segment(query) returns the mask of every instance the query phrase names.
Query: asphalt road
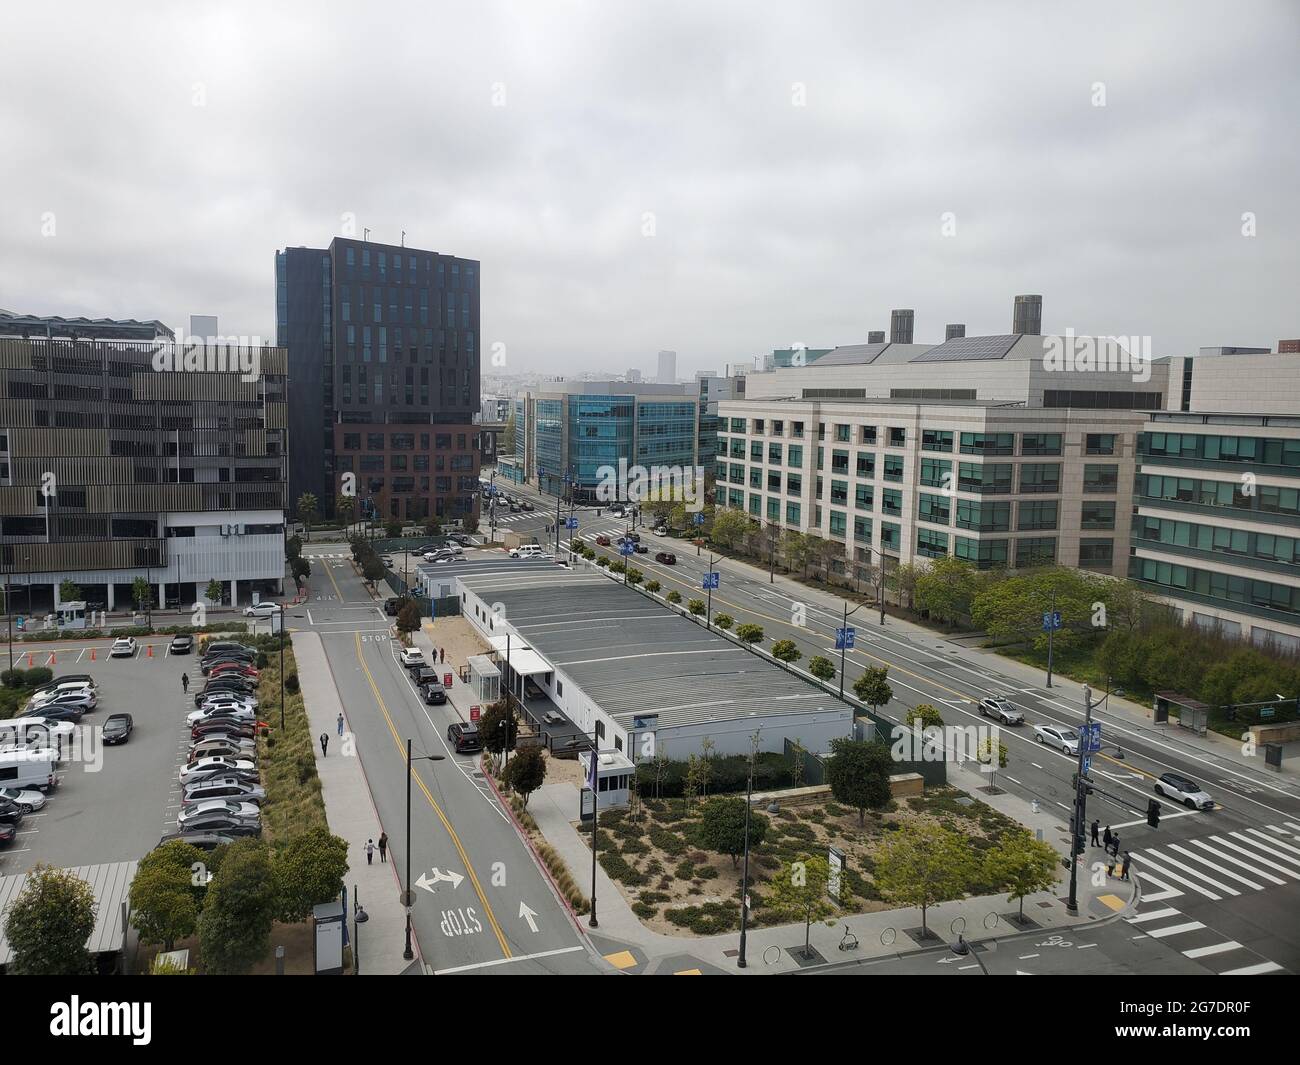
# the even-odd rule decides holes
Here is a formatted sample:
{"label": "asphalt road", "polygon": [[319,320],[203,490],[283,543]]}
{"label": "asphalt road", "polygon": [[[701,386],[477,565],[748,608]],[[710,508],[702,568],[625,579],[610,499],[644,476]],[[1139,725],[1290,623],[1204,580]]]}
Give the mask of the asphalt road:
{"label": "asphalt road", "polygon": [[[320,633],[382,823],[391,838],[391,855],[404,866],[407,842],[405,748],[410,737],[415,758],[411,804],[411,874],[416,883],[413,924],[424,961],[436,972],[591,973],[603,968],[476,767],[474,756],[457,756],[445,742],[446,727],[456,719],[451,705],[427,707],[418,699],[405,671],[397,663],[387,620],[346,559],[323,558],[313,564],[312,598],[295,610],[290,624],[310,626]],[[315,545],[314,555],[334,553],[326,545]],[[439,754],[443,761],[421,760]]]}

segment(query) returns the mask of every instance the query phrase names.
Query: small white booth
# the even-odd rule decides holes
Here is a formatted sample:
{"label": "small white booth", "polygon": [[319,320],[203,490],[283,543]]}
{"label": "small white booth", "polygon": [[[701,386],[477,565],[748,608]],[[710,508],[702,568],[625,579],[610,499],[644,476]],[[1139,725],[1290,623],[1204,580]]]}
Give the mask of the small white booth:
{"label": "small white booth", "polygon": [[490,705],[501,699],[501,671],[489,655],[474,655],[467,659],[470,686],[476,701],[484,705]]}
{"label": "small white booth", "polygon": [[[610,750],[579,754],[579,760],[583,767],[584,781],[590,780],[590,759],[594,756],[598,757],[597,777],[599,806],[601,810],[627,806],[635,767],[621,752]],[[582,792],[580,816],[588,820],[592,815],[591,791],[584,785]]]}

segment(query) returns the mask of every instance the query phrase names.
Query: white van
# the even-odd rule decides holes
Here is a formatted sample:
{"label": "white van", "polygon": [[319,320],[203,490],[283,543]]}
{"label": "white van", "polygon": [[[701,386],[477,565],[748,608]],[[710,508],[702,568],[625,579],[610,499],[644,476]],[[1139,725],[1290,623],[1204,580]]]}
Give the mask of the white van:
{"label": "white van", "polygon": [[25,716],[0,721],[0,749],[47,749],[53,751],[59,761],[65,760],[72,748],[76,726],[68,721],[49,721],[39,716]]}
{"label": "white van", "polygon": [[57,757],[55,751],[27,748],[0,751],[0,786],[18,788],[34,788],[45,791],[57,785],[56,765]]}

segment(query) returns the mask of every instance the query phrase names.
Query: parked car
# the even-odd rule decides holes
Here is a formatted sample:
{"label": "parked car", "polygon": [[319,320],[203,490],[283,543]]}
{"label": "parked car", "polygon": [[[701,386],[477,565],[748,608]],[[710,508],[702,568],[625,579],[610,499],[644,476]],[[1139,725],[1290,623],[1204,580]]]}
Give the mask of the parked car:
{"label": "parked car", "polygon": [[137,651],[137,644],[134,636],[115,639],[110,650],[110,657],[134,657]]}
{"label": "parked car", "polygon": [[260,671],[254,667],[238,660],[229,660],[220,662],[213,666],[208,674],[209,678],[213,678],[225,675],[236,675],[255,682],[260,676]]}
{"label": "parked car", "polygon": [[191,726],[201,721],[208,721],[223,718],[228,718],[243,722],[254,723],[257,712],[252,708],[242,704],[234,703],[215,703],[194,711],[187,715],[187,723]]}
{"label": "parked car", "polygon": [[98,693],[98,686],[93,678],[88,675],[63,675],[46,684],[34,689],[31,694],[32,699],[43,699],[70,688],[87,688]]}
{"label": "parked car", "polygon": [[413,554],[422,556],[428,554],[437,552],[440,549],[438,544],[429,544],[417,548],[412,551]]}
{"label": "parked car", "polygon": [[0,823],[0,846],[7,845],[13,842],[16,837],[16,825],[9,823]]}
{"label": "parked car", "polygon": [[64,690],[38,703],[29,702],[24,709],[24,713],[38,714],[42,716],[49,716],[49,711],[56,709],[74,709],[81,713],[91,712],[97,705],[97,697],[93,690],[86,688]]}
{"label": "parked car", "polygon": [[192,653],[194,646],[194,636],[187,634],[178,634],[172,638],[168,648],[168,653],[173,655],[188,654]]}
{"label": "parked car", "polygon": [[75,706],[47,704],[39,709],[39,716],[48,722],[68,722],[75,724],[80,722],[85,712],[83,708]]}
{"label": "parked car", "polygon": [[522,558],[541,558],[546,557],[543,548],[537,544],[524,544],[509,550],[509,557],[517,559]]}
{"label": "parked car", "polygon": [[1200,785],[1191,779],[1176,773],[1166,772],[1159,777],[1154,787],[1155,793],[1178,802],[1192,809],[1209,810],[1216,804],[1209,794],[1202,789]]}
{"label": "parked car", "polygon": [[464,753],[482,750],[482,742],[477,725],[470,723],[457,722],[450,725],[447,730],[447,738],[456,753]]}
{"label": "parked car", "polygon": [[979,713],[983,716],[998,719],[1004,724],[1013,725],[1021,724],[1025,721],[1024,713],[1009,702],[1004,696],[999,695],[982,699],[979,705]]}
{"label": "parked car", "polygon": [[47,800],[45,795],[38,790],[5,787],[0,789],[0,799],[12,802],[30,812],[42,809],[45,805]]}
{"label": "parked car", "polygon": [[260,806],[265,799],[265,789],[259,785],[246,782],[237,777],[215,777],[196,781],[184,787],[182,794],[182,805],[196,804],[211,799],[222,799]]}
{"label": "parked car", "polygon": [[523,511],[528,512],[534,511],[534,508],[533,504],[525,500],[521,500],[520,505]]}
{"label": "parked car", "polygon": [[462,547],[470,547],[474,545],[472,538],[465,534],[457,533],[453,533],[447,538],[451,541]]}
{"label": "parked car", "polygon": [[384,607],[385,614],[389,616],[396,616],[401,608],[402,599],[398,597],[390,597],[385,600]]}
{"label": "parked car", "polygon": [[235,838],[242,837],[260,837],[262,830],[260,819],[240,818],[221,811],[209,811],[187,818],[185,824],[185,834],[204,835],[218,834]]}
{"label": "parked car", "polygon": [[255,706],[259,704],[254,694],[255,687],[234,683],[215,682],[212,684],[206,685],[197,692],[194,699],[195,707],[202,706],[205,700],[209,700],[218,695],[234,696],[244,698]]}
{"label": "parked car", "polygon": [[254,648],[230,639],[225,641],[213,641],[208,643],[204,648],[204,653],[205,657],[212,654],[229,651],[243,651],[251,654],[254,653]]}
{"label": "parked car", "polygon": [[653,534],[657,536],[665,536],[669,535],[669,529],[663,525],[658,525],[653,530]]}
{"label": "parked car", "polygon": [[1069,755],[1078,755],[1078,740],[1077,733],[1072,729],[1062,726],[1040,724],[1034,726],[1035,739],[1039,742],[1057,748]]}
{"label": "parked car", "polygon": [[256,724],[252,722],[244,722],[230,718],[217,718],[200,722],[191,726],[191,741],[195,743],[205,739],[225,739],[229,741],[256,738]]}
{"label": "parked car", "polygon": [[6,823],[16,825],[20,824],[28,811],[20,805],[8,799],[0,799],[0,823]]}
{"label": "parked car", "polygon": [[388,569],[394,569],[394,561],[391,555],[385,555],[381,556],[381,561],[384,567]]}
{"label": "parked car", "polygon": [[200,667],[202,674],[206,676],[210,674],[213,668],[224,663],[232,663],[252,666],[255,658],[251,655],[246,655],[230,652],[204,658],[201,662]]}
{"label": "parked car", "polygon": [[441,705],[446,703],[447,699],[445,687],[440,681],[432,680],[420,686],[420,692],[424,702],[428,705]]}
{"label": "parked car", "polygon": [[661,551],[655,554],[655,560],[660,563],[667,565],[675,565],[677,560],[674,553]]}
{"label": "parked car", "polygon": [[609,537],[605,535],[598,535],[596,538],[596,543],[600,546],[608,547],[612,545]]}
{"label": "parked car", "polygon": [[411,671],[411,676],[418,689],[432,682],[438,682],[440,678],[435,668],[427,666],[421,666]]}
{"label": "parked car", "polygon": [[105,745],[114,745],[125,743],[129,738],[133,730],[133,719],[130,713],[116,713],[108,716],[104,723],[102,733],[102,740]]}
{"label": "parked car", "polygon": [[227,757],[239,759],[257,760],[256,736],[242,736],[235,733],[217,732],[197,739],[192,739],[188,752],[188,761],[194,762],[206,757]]}
{"label": "parked car", "polygon": [[179,775],[180,783],[184,785],[194,780],[230,774],[236,775],[256,773],[255,763],[247,759],[235,759],[220,757],[210,757],[202,759],[181,769]]}
{"label": "parked car", "polygon": [[161,837],[158,846],[163,846],[170,842],[179,841],[202,850],[210,851],[219,846],[234,842],[244,834],[228,830],[223,832],[219,831],[191,831],[170,833]]}
{"label": "parked car", "polygon": [[419,648],[411,647],[403,647],[399,653],[399,660],[401,665],[409,670],[417,668],[426,664],[423,653]]}

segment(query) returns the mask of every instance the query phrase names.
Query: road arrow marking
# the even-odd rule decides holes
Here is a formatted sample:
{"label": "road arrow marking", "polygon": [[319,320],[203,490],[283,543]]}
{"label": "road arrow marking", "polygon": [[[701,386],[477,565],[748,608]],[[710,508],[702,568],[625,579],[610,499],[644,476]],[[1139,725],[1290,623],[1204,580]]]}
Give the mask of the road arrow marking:
{"label": "road arrow marking", "polygon": [[532,910],[525,902],[521,901],[518,916],[526,920],[531,932],[536,933],[538,930],[537,925],[534,919],[537,915],[537,912]]}
{"label": "road arrow marking", "polygon": [[436,894],[436,889],[433,885],[439,882],[448,882],[452,884],[454,891],[465,878],[452,870],[445,873],[435,867],[431,871],[431,876],[422,872],[416,881],[416,886]]}

